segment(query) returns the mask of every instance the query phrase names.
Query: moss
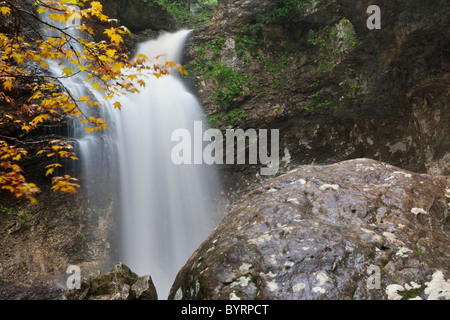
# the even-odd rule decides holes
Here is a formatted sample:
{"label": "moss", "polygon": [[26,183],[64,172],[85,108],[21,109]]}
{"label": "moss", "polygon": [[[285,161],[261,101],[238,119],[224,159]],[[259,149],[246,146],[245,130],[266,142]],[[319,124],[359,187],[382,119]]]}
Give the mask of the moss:
{"label": "moss", "polygon": [[260,293],[261,293],[259,289],[257,289],[254,294],[254,300],[260,300]]}
{"label": "moss", "polygon": [[415,288],[405,291],[397,291],[397,292],[401,297],[402,295],[402,300],[408,300],[416,297],[423,293],[424,291],[427,287],[428,286],[424,285],[419,288]]}

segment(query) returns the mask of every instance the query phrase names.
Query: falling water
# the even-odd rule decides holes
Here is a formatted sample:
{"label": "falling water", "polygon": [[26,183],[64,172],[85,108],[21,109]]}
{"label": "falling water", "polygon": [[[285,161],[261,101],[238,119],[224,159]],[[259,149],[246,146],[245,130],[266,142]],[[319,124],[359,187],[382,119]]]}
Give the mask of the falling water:
{"label": "falling water", "polygon": [[[172,131],[182,128],[193,131],[194,121],[204,120],[201,107],[194,95],[189,92],[177,75],[169,75],[158,79],[153,76],[148,77],[146,87],[138,94],[126,97],[122,103],[124,107],[114,120],[117,125],[118,148],[121,184],[122,224],[121,231],[123,238],[122,245],[123,261],[139,274],[151,274],[161,298],[166,298],[177,273],[211,230],[212,201],[214,194],[214,168],[200,165],[177,166],[172,163],[171,151],[175,143],[171,141]],[[173,34],[167,33],[162,35],[156,40],[149,41],[140,45],[137,51],[149,57],[161,56],[168,61],[179,61],[189,31],[183,30]]]}
{"label": "falling water", "polygon": [[[78,147],[86,180],[95,180],[100,168],[109,170],[113,176],[109,181],[120,181],[111,192],[119,195],[120,211],[120,224],[118,237],[121,241],[119,259],[140,275],[151,275],[160,299],[165,299],[178,272],[212,229],[214,205],[212,200],[218,189],[215,168],[205,165],[190,165],[178,166],[172,163],[171,152],[176,143],[171,141],[172,131],[182,128],[193,132],[194,121],[204,121],[201,106],[193,94],[187,89],[178,75],[174,74],[164,76],[158,79],[149,72],[146,77],[146,87],[140,89],[140,94],[129,94],[121,99],[122,111],[116,110],[100,96],[98,92],[84,85],[84,79],[78,76],[62,80],[64,85],[77,97],[91,93],[103,104],[99,116],[108,121],[110,129],[104,134],[87,134],[84,126],[75,120],[72,135],[78,142]],[[184,44],[190,31],[182,30],[175,33],[165,33],[158,38],[139,45],[136,51],[150,58],[159,57],[158,63],[165,63],[161,60],[180,62]],[[98,190],[108,187],[106,185],[88,186],[88,196],[90,201],[99,196]],[[49,62],[52,72],[59,77],[62,73],[61,66],[56,62]],[[82,110],[87,113],[92,110]]]}

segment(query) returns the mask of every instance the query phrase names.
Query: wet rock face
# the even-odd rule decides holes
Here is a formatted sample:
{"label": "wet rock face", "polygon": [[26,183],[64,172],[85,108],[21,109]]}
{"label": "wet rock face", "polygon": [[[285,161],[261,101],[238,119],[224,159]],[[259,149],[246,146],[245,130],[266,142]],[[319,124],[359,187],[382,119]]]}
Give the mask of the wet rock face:
{"label": "wet rock face", "polygon": [[126,1],[116,0],[102,0],[105,14],[114,19],[119,19],[120,24],[125,26],[130,29],[131,32],[136,33],[141,32],[147,29],[158,30],[172,30],[174,22],[172,17],[155,1],[130,0]]}
{"label": "wet rock face", "polygon": [[448,51],[448,45],[443,39],[448,38],[448,1],[434,0],[426,3],[418,0],[393,1],[383,0],[376,3],[381,8],[381,30],[368,30],[366,23],[370,15],[365,11],[374,2],[369,0],[305,1],[305,7],[282,15],[281,10],[287,1],[269,1],[265,0],[247,1],[221,0],[212,22],[201,30],[196,30],[186,53],[187,60],[204,65],[222,63],[245,80],[241,91],[224,107],[217,97],[221,90],[229,94],[232,90],[221,89],[228,84],[209,70],[198,75],[197,90],[206,111],[214,121],[213,126],[223,130],[230,127],[245,128],[275,128],[280,130],[280,152],[287,148],[297,164],[328,163],[364,157],[386,162],[412,171],[449,175],[449,127],[448,64],[444,52]]}
{"label": "wet rock face", "polygon": [[309,166],[300,168],[274,179],[249,193],[236,203],[227,216],[212,234],[194,254],[178,275],[170,293],[169,299],[371,299],[450,298],[449,264],[450,226],[449,210],[450,206],[450,177],[420,175],[369,159],[358,159],[327,166]]}
{"label": "wet rock face", "polygon": [[83,280],[79,289],[70,289],[62,296],[61,300],[158,300],[156,289],[149,275],[139,277],[124,264],[118,263],[107,273],[99,273],[90,275],[87,279]]}

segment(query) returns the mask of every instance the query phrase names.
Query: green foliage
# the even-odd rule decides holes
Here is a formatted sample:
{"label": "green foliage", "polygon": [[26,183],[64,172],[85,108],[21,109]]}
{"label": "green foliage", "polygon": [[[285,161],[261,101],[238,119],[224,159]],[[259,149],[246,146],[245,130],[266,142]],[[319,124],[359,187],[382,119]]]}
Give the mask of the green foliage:
{"label": "green foliage", "polygon": [[19,223],[22,225],[24,225],[29,219],[33,218],[33,214],[32,216],[31,212],[24,210],[18,215],[19,219]]}
{"label": "green foliage", "polygon": [[1,210],[2,213],[9,217],[10,215],[11,217],[12,212],[10,208],[5,207],[4,206]]}
{"label": "green foliage", "polygon": [[[357,40],[355,32],[352,25],[348,19],[343,18],[336,24],[332,26],[327,26],[317,31],[311,30],[309,36],[308,43],[319,49],[313,61],[316,66],[316,73],[319,78],[314,84],[318,87],[321,82],[320,78],[326,73],[332,72],[342,58],[342,54],[351,50],[357,46]],[[316,93],[310,96],[311,102],[304,108],[309,111],[314,111],[320,108],[333,106],[335,110],[343,107],[345,100],[352,98],[357,91],[361,89],[361,84],[356,80],[346,78],[339,84],[342,94],[339,98],[335,97],[326,97],[326,94],[320,95]]]}
{"label": "green foliage", "polygon": [[240,96],[244,95],[244,87],[249,86],[248,78],[245,74],[236,71],[232,68],[226,65],[221,61],[222,51],[225,45],[226,39],[221,37],[217,37],[197,49],[194,60],[189,64],[188,68],[193,74],[210,81],[215,84],[215,89],[211,96],[214,101],[214,105],[217,113],[209,117],[209,121],[212,126],[219,121],[224,121],[234,123],[240,118],[245,118],[246,112],[234,107],[236,98]]}
{"label": "green foliage", "polygon": [[[13,219],[21,225],[25,225],[27,221],[28,221],[33,218],[33,214],[30,212],[26,210],[20,208],[17,210],[17,214],[13,215],[13,210],[7,207],[2,207],[0,211],[9,218]],[[9,225],[10,227],[14,225],[14,222]]]}
{"label": "green foliage", "polygon": [[216,64],[208,74],[208,76],[212,77],[216,85],[216,89],[213,94],[216,104],[216,108],[222,110],[228,110],[233,104],[233,100],[237,97],[244,94],[243,87],[247,84],[246,80],[246,76],[235,72],[232,68],[227,66],[221,62]]}
{"label": "green foliage", "polygon": [[219,122],[231,122],[229,123],[234,124],[240,119],[244,119],[247,115],[245,111],[238,108],[236,108],[226,112],[220,112],[215,114],[208,117],[208,121],[211,126],[213,126]]}
{"label": "green foliage", "polygon": [[311,95],[311,99],[312,99],[311,103],[306,105],[305,108],[308,111],[314,111],[318,109],[323,107],[327,107],[333,104],[333,101],[328,99],[321,99],[317,93]]}
{"label": "green foliage", "polygon": [[423,293],[427,287],[426,285],[422,285],[422,286],[418,288],[414,288],[406,291],[397,291],[397,293],[403,298],[400,300],[408,300],[416,297]]}
{"label": "green foliage", "polygon": [[350,50],[357,46],[357,40],[355,32],[352,25],[348,19],[344,18],[332,27],[326,26],[322,29],[318,31],[310,30],[310,39],[308,39],[308,43],[318,48],[319,52],[316,59],[313,60],[317,65],[317,72],[320,74],[329,72],[334,69],[336,61],[339,59],[340,55],[343,51]]}
{"label": "green foliage", "polygon": [[[217,0],[193,0],[189,1],[171,0],[158,0],[157,3],[167,10],[167,12],[173,16],[177,25],[177,28],[187,27],[194,28],[206,23],[211,19],[217,6]],[[187,5],[188,3],[192,3],[194,11],[193,13]]]}
{"label": "green foliage", "polygon": [[82,239],[80,240],[83,241],[86,239],[87,234],[86,233],[78,232],[77,235],[78,236]]}
{"label": "green foliage", "polygon": [[264,23],[268,24],[278,19],[282,18],[286,18],[293,13],[300,12],[306,8],[314,3],[319,4],[325,3],[327,0],[284,0],[281,6],[272,4],[264,6],[259,13],[259,20]]}

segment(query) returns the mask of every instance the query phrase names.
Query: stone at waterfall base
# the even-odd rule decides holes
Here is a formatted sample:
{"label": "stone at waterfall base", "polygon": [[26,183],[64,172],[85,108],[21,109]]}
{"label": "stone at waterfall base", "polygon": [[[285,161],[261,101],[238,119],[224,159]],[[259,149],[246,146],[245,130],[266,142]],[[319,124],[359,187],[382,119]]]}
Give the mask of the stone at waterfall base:
{"label": "stone at waterfall base", "polygon": [[107,273],[102,273],[98,272],[90,275],[85,279],[81,281],[80,288],[67,290],[61,298],[61,300],[158,300],[157,292],[150,275],[139,276],[130,270],[127,266],[122,263],[118,263]]}
{"label": "stone at waterfall base", "polygon": [[188,300],[369,300],[450,299],[450,254],[448,249],[450,245],[450,177],[414,173],[370,159],[356,159],[325,166],[304,166],[273,179],[246,194],[232,206],[223,221],[193,255],[179,273],[172,288],[169,299]]}

